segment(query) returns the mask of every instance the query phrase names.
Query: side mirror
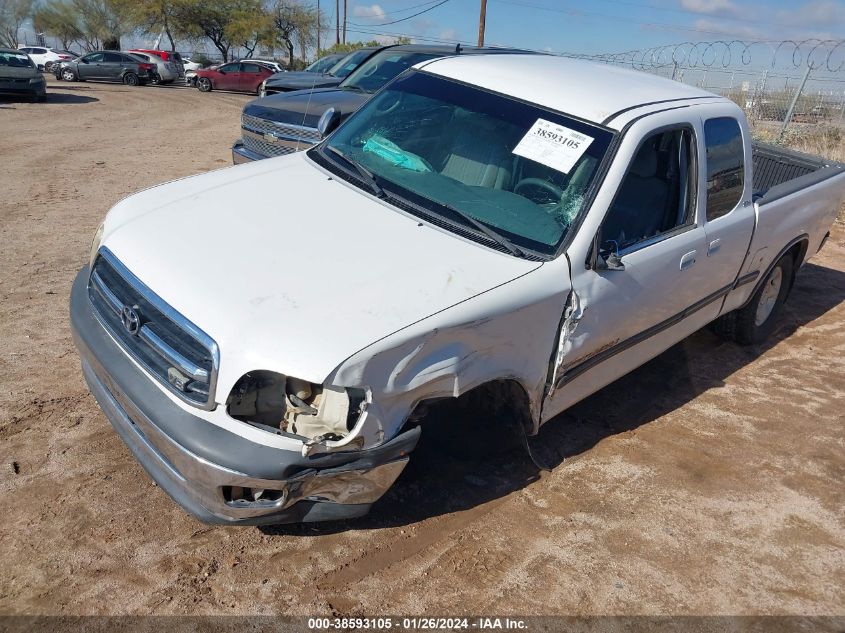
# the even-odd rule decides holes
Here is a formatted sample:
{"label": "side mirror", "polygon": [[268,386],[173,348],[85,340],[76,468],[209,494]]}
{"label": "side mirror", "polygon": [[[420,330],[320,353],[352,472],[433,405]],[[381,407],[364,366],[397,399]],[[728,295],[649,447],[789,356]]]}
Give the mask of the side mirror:
{"label": "side mirror", "polygon": [[603,243],[612,245],[610,253],[603,257],[601,250],[598,246],[599,242],[599,234],[597,234],[593,246],[595,253],[595,270],[625,271],[625,266],[618,253],[618,245],[616,241],[610,240]]}
{"label": "side mirror", "polygon": [[317,128],[320,134],[324,139],[327,136],[339,126],[341,117],[340,113],[334,108],[330,106],[323,114],[318,121]]}
{"label": "side mirror", "polygon": [[87,64],[89,63],[88,59],[84,58],[83,57],[80,61],[83,63]]}
{"label": "side mirror", "polygon": [[598,270],[625,271],[625,266],[618,254],[614,252],[604,258],[600,255],[597,256],[596,263],[596,269]]}

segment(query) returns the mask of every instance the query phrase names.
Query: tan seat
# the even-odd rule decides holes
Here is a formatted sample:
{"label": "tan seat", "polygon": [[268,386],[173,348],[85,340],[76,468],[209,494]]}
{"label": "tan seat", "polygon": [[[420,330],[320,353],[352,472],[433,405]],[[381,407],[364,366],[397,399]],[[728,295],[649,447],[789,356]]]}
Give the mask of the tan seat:
{"label": "tan seat", "polygon": [[[473,114],[465,117],[457,115],[446,130],[446,137],[455,139],[452,145],[452,152],[446,159],[439,173],[468,185],[480,186],[498,189],[506,189],[510,187],[513,157],[508,146],[509,141],[507,131],[494,119]],[[500,144],[494,141],[501,139]]]}

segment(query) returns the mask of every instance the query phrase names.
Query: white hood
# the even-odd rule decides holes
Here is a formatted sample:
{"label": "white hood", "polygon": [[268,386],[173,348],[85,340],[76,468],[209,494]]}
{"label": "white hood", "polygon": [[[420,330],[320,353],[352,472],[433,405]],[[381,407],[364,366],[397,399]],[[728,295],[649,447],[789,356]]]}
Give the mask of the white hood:
{"label": "white hood", "polygon": [[108,214],[102,242],[152,290],[218,342],[221,356],[217,401],[224,400],[235,381],[248,370],[267,369],[319,383],[343,360],[374,342],[406,326],[537,268],[540,264],[500,253],[421,222],[396,210],[314,166],[304,153],[233,167],[155,187],[123,200]]}

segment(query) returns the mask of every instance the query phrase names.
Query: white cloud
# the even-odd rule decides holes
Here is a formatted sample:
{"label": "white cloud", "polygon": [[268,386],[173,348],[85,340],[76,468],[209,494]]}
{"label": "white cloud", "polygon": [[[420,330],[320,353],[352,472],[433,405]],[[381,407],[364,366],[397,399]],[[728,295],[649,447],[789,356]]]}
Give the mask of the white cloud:
{"label": "white cloud", "polygon": [[778,22],[797,26],[830,28],[835,29],[845,27],[845,4],[828,0],[815,0],[789,10],[778,11],[776,15]]}
{"label": "white cloud", "polygon": [[698,13],[711,15],[716,14],[736,14],[739,8],[730,0],[681,0],[681,7],[686,10]]}
{"label": "white cloud", "polygon": [[694,28],[707,32],[712,35],[712,38],[717,39],[722,35],[726,35],[740,39],[754,40],[771,38],[771,32],[751,25],[733,22],[716,21],[709,19],[699,19],[694,24]]}
{"label": "white cloud", "polygon": [[354,17],[361,18],[372,18],[380,21],[384,21],[386,17],[386,13],[381,6],[377,4],[371,5],[357,5],[353,7],[352,13]]}

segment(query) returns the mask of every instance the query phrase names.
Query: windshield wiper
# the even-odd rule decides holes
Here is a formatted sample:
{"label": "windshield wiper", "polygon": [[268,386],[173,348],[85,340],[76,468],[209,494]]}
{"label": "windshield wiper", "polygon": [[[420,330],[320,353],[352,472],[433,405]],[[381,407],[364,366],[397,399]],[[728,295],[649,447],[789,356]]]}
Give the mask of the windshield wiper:
{"label": "windshield wiper", "polygon": [[357,162],[347,156],[339,150],[326,144],[325,149],[330,152],[339,157],[354,168],[362,179],[370,186],[374,193],[379,198],[385,198],[385,193],[383,189],[377,182],[373,174]]}
{"label": "windshield wiper", "polygon": [[437,203],[441,206],[460,218],[469,223],[482,232],[489,238],[505,248],[512,254],[518,257],[525,258],[525,253],[515,244],[495,230],[468,214],[454,207],[441,203]]}

